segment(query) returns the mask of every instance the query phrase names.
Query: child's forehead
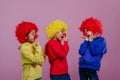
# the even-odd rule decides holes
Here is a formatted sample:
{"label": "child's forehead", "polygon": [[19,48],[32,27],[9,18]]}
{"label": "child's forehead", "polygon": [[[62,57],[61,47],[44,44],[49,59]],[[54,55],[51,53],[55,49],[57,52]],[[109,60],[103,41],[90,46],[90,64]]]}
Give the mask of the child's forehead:
{"label": "child's forehead", "polygon": [[34,32],[35,32],[35,29],[30,30]]}
{"label": "child's forehead", "polygon": [[64,33],[66,31],[64,30],[60,30],[56,33]]}
{"label": "child's forehead", "polygon": [[36,33],[34,29],[29,32],[27,33],[30,34]]}
{"label": "child's forehead", "polygon": [[29,32],[35,32],[36,33],[35,29],[34,29]]}
{"label": "child's forehead", "polygon": [[64,29],[60,29],[60,30],[57,31],[59,32],[65,32],[65,30]]}
{"label": "child's forehead", "polygon": [[86,28],[82,29],[85,31],[89,31],[90,30]]}
{"label": "child's forehead", "polygon": [[64,32],[66,30],[63,29],[60,31]]}

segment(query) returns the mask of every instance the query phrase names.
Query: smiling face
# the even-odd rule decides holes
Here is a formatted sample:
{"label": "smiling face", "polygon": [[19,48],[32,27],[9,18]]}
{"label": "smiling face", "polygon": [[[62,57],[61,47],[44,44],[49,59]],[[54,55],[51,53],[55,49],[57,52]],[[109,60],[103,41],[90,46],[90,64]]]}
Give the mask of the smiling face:
{"label": "smiling face", "polygon": [[27,41],[32,43],[33,42],[35,41],[35,30],[33,30],[30,32],[29,33],[27,36]]}

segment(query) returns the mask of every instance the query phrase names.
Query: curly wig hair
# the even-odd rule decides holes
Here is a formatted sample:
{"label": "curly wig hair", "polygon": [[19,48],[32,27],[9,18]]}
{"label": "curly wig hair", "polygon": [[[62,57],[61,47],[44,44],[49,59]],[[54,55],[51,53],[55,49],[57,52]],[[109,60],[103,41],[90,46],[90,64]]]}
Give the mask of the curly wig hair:
{"label": "curly wig hair", "polygon": [[102,33],[103,31],[101,22],[97,19],[92,17],[85,19],[82,23],[79,29],[81,29],[79,30],[83,32],[83,35],[85,35],[84,29],[86,29],[90,31],[94,34],[98,33],[98,34],[102,35]]}
{"label": "curly wig hair", "polygon": [[[16,31],[15,32],[17,39],[20,43],[24,43],[27,39],[27,35],[28,35],[30,31],[35,30],[36,33],[38,30],[37,26],[33,23],[31,22],[23,22],[25,21],[22,22],[16,26]],[[35,38],[39,37],[37,36],[39,35],[35,34]]]}
{"label": "curly wig hair", "polygon": [[66,31],[67,29],[67,24],[60,20],[56,20],[52,22],[47,26],[46,30],[47,36],[49,40],[53,38],[56,34],[58,32],[61,30],[62,30]]}

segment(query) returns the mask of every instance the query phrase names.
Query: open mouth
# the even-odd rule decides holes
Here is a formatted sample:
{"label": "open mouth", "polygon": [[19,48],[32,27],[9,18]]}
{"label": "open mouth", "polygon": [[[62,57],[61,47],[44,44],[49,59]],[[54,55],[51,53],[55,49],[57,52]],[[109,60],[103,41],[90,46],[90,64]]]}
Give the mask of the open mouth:
{"label": "open mouth", "polygon": [[87,35],[88,38],[90,35]]}
{"label": "open mouth", "polygon": [[64,36],[61,36],[61,38],[64,38]]}

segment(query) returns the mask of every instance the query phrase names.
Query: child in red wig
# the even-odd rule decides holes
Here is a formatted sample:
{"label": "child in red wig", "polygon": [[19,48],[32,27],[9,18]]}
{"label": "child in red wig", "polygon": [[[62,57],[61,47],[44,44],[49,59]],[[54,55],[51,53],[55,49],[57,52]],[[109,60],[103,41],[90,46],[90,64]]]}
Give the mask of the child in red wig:
{"label": "child in red wig", "polygon": [[99,80],[98,76],[97,71],[99,71],[101,66],[101,60],[103,56],[106,52],[107,50],[105,38],[101,36],[103,31],[102,29],[102,25],[100,21],[99,20],[92,17],[89,18],[82,22],[81,26],[80,27],[80,31],[84,32],[83,33],[83,37],[81,37],[85,40],[84,41],[80,46],[79,51],[80,56],[81,56],[79,60],[79,70],[80,80]]}
{"label": "child in red wig", "polygon": [[19,24],[18,24],[16,28],[16,36],[18,40],[21,44],[19,48],[19,49],[21,53],[22,65],[23,65],[22,74],[22,80],[42,80],[42,69],[41,67],[44,62],[44,54],[40,45],[38,41],[36,41],[36,39],[38,36],[36,33],[38,30],[37,26],[34,23],[30,22],[23,22]]}

